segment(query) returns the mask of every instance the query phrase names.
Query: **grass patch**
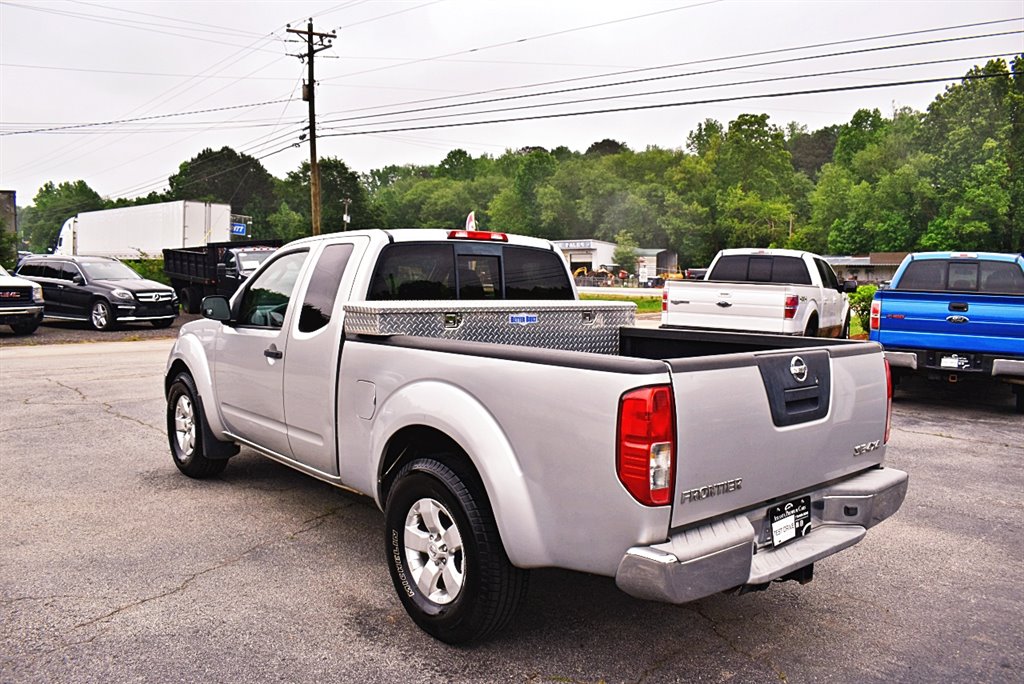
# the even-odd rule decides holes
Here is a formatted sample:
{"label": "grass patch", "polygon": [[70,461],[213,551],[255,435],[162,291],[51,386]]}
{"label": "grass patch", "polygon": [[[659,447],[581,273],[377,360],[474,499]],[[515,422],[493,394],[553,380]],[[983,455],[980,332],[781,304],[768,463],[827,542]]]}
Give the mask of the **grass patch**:
{"label": "grass patch", "polygon": [[580,300],[607,301],[620,302],[627,301],[634,302],[637,306],[637,313],[641,314],[646,313],[661,313],[661,290],[657,290],[656,293],[649,296],[620,296],[612,293],[606,294],[594,294],[584,293],[580,295]]}

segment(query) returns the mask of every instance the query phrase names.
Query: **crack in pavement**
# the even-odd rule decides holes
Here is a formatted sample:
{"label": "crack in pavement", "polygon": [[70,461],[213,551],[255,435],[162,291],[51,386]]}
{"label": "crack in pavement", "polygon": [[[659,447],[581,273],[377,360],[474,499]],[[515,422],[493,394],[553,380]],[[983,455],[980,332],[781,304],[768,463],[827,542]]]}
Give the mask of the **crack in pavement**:
{"label": "crack in pavement", "polygon": [[[135,423],[148,429],[153,430],[163,435],[164,431],[162,427],[154,426],[136,418],[121,413],[110,404],[105,402],[95,402],[108,414],[114,417]],[[89,399],[80,389],[66,384],[58,380],[48,379],[53,383],[63,388],[76,393],[85,403],[89,403]]]}
{"label": "crack in pavement", "polygon": [[336,506],[308,520],[302,522],[298,529],[285,535],[283,538],[267,540],[254,545],[233,557],[187,576],[178,586],[150,597],[146,597],[115,609],[106,614],[74,626],[77,629],[101,622],[133,608],[183,591],[196,580],[202,576],[240,562],[247,556],[258,550],[266,548],[278,543],[290,541],[301,535],[314,530],[323,525],[326,520],[354,503],[350,502],[339,506]]}
{"label": "crack in pavement", "polygon": [[[105,614],[75,625],[72,629],[79,629],[107,622],[113,618],[132,609],[184,591],[195,581],[205,575],[235,564],[254,552],[281,543],[285,543],[322,526],[327,520],[341,511],[354,505],[353,501],[337,506],[335,506],[322,513],[302,522],[299,528],[281,537],[267,540],[253,545],[233,557],[188,575],[178,586],[151,596],[145,597],[114,609]],[[90,643],[103,634],[102,630],[87,639],[63,644],[49,650],[26,653],[12,658],[5,658],[0,664],[8,667],[18,659],[26,656],[35,657],[46,656],[79,645]]]}
{"label": "crack in pavement", "polygon": [[973,438],[965,439],[948,434],[918,430],[913,430],[906,428],[902,428],[892,427],[893,432],[899,432],[947,439],[955,441],[968,441],[972,443],[983,444],[1012,448],[1012,444]]}
{"label": "crack in pavement", "polygon": [[[732,651],[759,665],[767,665],[773,672],[780,682],[788,682],[788,678],[784,671],[777,665],[771,657],[766,654],[760,657],[742,649],[727,636],[721,632],[719,627],[715,621],[696,607],[685,606],[684,609],[691,611],[705,620],[709,625],[713,634],[717,637]],[[648,677],[655,673],[676,657],[690,649],[690,645],[676,650],[657,660],[642,672],[636,684],[641,684]]]}

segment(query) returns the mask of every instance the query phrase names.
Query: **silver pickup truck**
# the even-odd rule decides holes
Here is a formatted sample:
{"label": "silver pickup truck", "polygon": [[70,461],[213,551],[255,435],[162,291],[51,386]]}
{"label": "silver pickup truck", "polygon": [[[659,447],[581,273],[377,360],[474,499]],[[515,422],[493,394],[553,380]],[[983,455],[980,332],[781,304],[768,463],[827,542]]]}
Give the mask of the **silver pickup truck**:
{"label": "silver pickup truck", "polygon": [[527,570],[556,567],[612,576],[622,590],[636,597],[679,604],[723,591],[761,589],[776,580],[810,581],[814,562],[852,545],[899,508],[906,494],[907,474],[883,466],[892,391],[881,350],[876,344],[754,334],[632,328],[633,305],[578,301],[564,258],[546,241],[497,233],[429,230],[346,232],[305,239],[283,246],[232,298],[206,297],[202,320],[183,325],[166,368],[167,428],[174,464],[189,477],[214,477],[243,446],[338,487],[371,496],[387,518],[382,548],[399,598],[416,624],[440,640],[456,644],[485,638],[509,623],[526,589]]}

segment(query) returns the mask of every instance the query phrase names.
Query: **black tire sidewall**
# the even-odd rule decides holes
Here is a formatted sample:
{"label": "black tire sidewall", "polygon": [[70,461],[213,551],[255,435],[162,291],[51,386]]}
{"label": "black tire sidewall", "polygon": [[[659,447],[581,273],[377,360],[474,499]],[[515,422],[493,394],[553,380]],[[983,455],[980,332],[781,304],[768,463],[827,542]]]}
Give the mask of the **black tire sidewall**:
{"label": "black tire sidewall", "polygon": [[[193,464],[197,455],[202,453],[202,417],[199,412],[198,395],[193,380],[189,375],[182,373],[175,378],[168,392],[167,409],[167,432],[172,456],[176,464],[183,471]],[[188,397],[192,405],[195,424],[195,445],[191,455],[183,454],[177,442],[175,434],[175,411],[179,398],[184,395]]]}
{"label": "black tire sidewall", "polygon": [[[451,485],[461,481],[454,472],[435,461],[419,460],[411,463],[401,471],[389,495],[385,511],[388,567],[397,593],[413,620],[424,630],[443,641],[453,642],[466,640],[451,636],[457,633],[472,633],[474,607],[480,594],[481,562],[476,536],[478,530],[473,527],[465,511],[465,505],[475,506],[480,504],[471,500],[472,495],[464,488],[463,493],[471,498],[465,503]],[[405,521],[412,505],[422,498],[433,498],[444,506],[459,529],[463,544],[463,564],[464,582],[459,594],[450,604],[437,604],[426,597],[417,587],[407,566],[404,539]],[[445,482],[453,476],[456,482]],[[451,477],[446,479],[444,471]]]}

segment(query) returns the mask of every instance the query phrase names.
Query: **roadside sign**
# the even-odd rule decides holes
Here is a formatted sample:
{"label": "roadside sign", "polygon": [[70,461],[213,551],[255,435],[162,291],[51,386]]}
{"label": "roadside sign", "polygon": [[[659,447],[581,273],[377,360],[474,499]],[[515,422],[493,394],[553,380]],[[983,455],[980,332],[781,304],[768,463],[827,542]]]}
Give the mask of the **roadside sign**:
{"label": "roadside sign", "polygon": [[244,223],[231,223],[231,234],[236,235],[245,236],[247,233],[247,225]]}

